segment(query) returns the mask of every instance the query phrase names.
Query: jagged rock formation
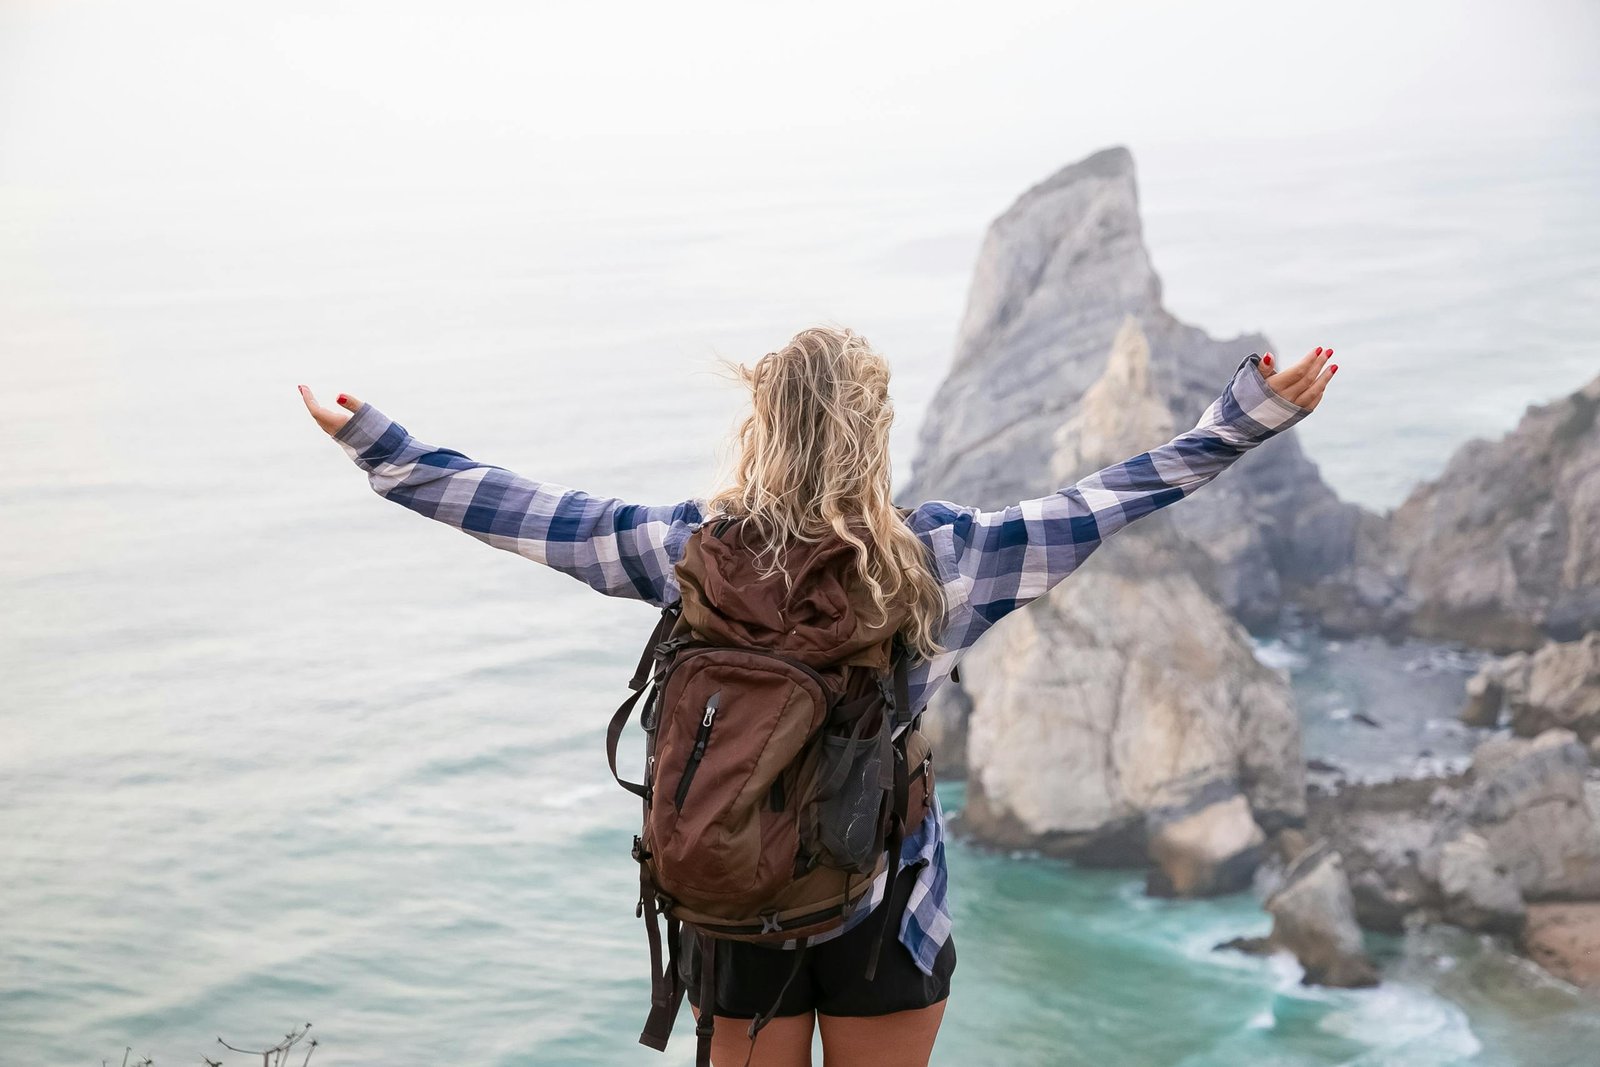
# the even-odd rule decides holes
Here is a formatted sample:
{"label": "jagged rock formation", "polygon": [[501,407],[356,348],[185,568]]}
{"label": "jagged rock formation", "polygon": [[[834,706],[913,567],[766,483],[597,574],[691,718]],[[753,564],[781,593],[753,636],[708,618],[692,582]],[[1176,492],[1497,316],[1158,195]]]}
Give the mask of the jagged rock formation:
{"label": "jagged rock formation", "polygon": [[1351,890],[1338,852],[1324,847],[1307,850],[1287,868],[1282,885],[1266,900],[1266,909],[1275,917],[1269,944],[1292,951],[1304,969],[1302,983],[1350,988],[1377,985],[1377,970],[1366,952],[1361,930],[1356,920]]}
{"label": "jagged rock formation", "polygon": [[1350,883],[1358,922],[1366,929],[1395,934],[1403,932],[1407,915],[1435,904],[1437,891],[1419,868],[1419,857],[1433,843],[1436,820],[1443,817],[1444,788],[1459,781],[1426,779],[1367,784],[1346,784],[1334,792],[1312,791],[1308,805],[1308,837],[1328,843],[1341,853]]}
{"label": "jagged rock formation", "polygon": [[1341,852],[1349,870],[1357,918],[1368,929],[1398,933],[1408,915],[1420,914],[1473,929],[1515,933],[1523,923],[1526,902],[1561,900],[1600,900],[1600,828],[1585,793],[1586,751],[1570,731],[1551,730],[1534,739],[1492,738],[1480,745],[1469,772],[1458,778],[1344,787],[1335,794],[1312,796],[1309,820],[1311,833]]}
{"label": "jagged rock formation", "polygon": [[1550,729],[1570,729],[1584,742],[1593,744],[1600,736],[1600,630],[1589,632],[1582,640],[1562,643],[1550,642],[1534,653],[1518,652],[1484,664],[1467,684],[1467,702],[1460,715],[1470,725],[1495,726],[1507,718],[1517,736],[1532,737]]}
{"label": "jagged rock formation", "polygon": [[1442,918],[1469,929],[1513,933],[1521,929],[1526,917],[1526,906],[1517,878],[1505,864],[1497,859],[1492,844],[1480,834],[1467,829],[1424,854],[1425,869],[1437,887]]}
{"label": "jagged rock formation", "polygon": [[1378,985],[1378,970],[1365,950],[1361,927],[1357,920],[1353,896],[1340,854],[1325,843],[1300,850],[1275,877],[1276,885],[1267,896],[1264,907],[1274,918],[1273,928],[1267,937],[1239,937],[1217,945],[1216,950],[1235,950],[1254,955],[1269,955],[1282,950],[1293,954],[1303,967],[1302,984],[1357,988]]}
{"label": "jagged rock formation", "polygon": [[[1529,411],[1505,440],[1469,442],[1442,474],[1385,516],[1337,500],[1290,432],[1254,451],[1198,494],[1117,534],[1063,586],[1001,622],[962,662],[965,684],[944,689],[925,716],[944,769],[969,777],[964,829],[985,841],[1120,865],[1154,864],[1149,890],[1186,896],[1241,887],[1269,851],[1292,858],[1269,948],[1293,947],[1312,980],[1361,985],[1371,977],[1352,927],[1398,932],[1416,914],[1490,932],[1523,933],[1550,900],[1600,900],[1600,833],[1585,795],[1583,738],[1600,757],[1600,633],[1600,599],[1600,378],[1568,398]],[[1220,342],[1168,314],[1143,241],[1131,155],[1115,147],[1067,167],[1028,191],[991,226],[980,254],[951,369],[928,410],[908,496],[995,508],[1052,492],[1097,468],[1159,444],[1193,423],[1245,353],[1270,347],[1258,334]],[[1464,719],[1539,737],[1483,744],[1470,771],[1459,777],[1360,785],[1314,795],[1303,839],[1304,767],[1286,683],[1251,656],[1243,627],[1270,629],[1288,603],[1328,635],[1413,634],[1510,652],[1570,641],[1493,664],[1470,683]],[[1551,920],[1552,955],[1593,943],[1600,916],[1583,911],[1581,937]]]}
{"label": "jagged rock formation", "polygon": [[[1191,427],[1246,353],[1271,349],[1257,333],[1219,341],[1176,319],[1161,304],[1161,285],[1143,243],[1133,159],[1126,148],[1099,151],[1034,186],[992,224],[980,252],[952,365],[924,421],[907,499],[946,499],[990,509],[1055,491],[1062,477],[1076,478],[1094,470],[1071,461],[1052,471],[1056,434],[1110,364],[1115,338],[1131,318],[1148,349],[1147,398],[1165,409],[1178,429]],[[1268,626],[1277,618],[1285,579],[1306,582],[1349,565],[1365,512],[1337,500],[1289,432],[1241,459],[1228,474],[1174,511],[1173,523],[1211,562],[1210,582],[1224,606],[1248,626]],[[1164,441],[1143,436],[1131,455]]]}
{"label": "jagged rock formation", "polygon": [[[1284,680],[1255,661],[1238,618],[1265,624],[1276,618],[1284,595],[1280,572],[1316,573],[1349,561],[1360,514],[1335,500],[1289,433],[1257,449],[1197,495],[1118,534],[1052,595],[1004,620],[963,660],[964,687],[949,687],[926,716],[945,768],[962,755],[970,782],[964,827],[983,839],[1111,863],[1160,862],[1151,890],[1185,894],[1224,891],[1247,884],[1269,833],[1302,819],[1304,783],[1298,728]],[[1258,335],[1220,342],[1173,318],[1160,304],[1160,285],[1143,244],[1132,158],[1119,147],[1095,154],[1026,192],[990,229],[976,271],[954,363],[925,420],[911,496],[995,507],[1049,493],[1102,466],[1155,447],[1195,422],[1247,353],[1268,347]]]}
{"label": "jagged rock formation", "polygon": [[1460,640],[1477,647],[1504,652],[1536,649],[1548,639],[1571,642],[1600,625],[1600,377],[1576,392],[1550,404],[1530,406],[1516,428],[1500,441],[1474,440],[1459,448],[1438,480],[1418,486],[1389,518],[1387,553],[1404,573],[1410,604],[1409,630],[1419,636]]}
{"label": "jagged rock formation", "polygon": [[1532,740],[1495,737],[1483,743],[1474,755],[1470,786],[1453,806],[1452,816],[1440,822],[1436,839],[1441,845],[1469,832],[1481,835],[1495,861],[1508,870],[1526,900],[1600,900],[1600,827],[1587,801],[1584,778],[1588,765],[1587,751],[1568,730],[1551,730]]}
{"label": "jagged rock formation", "polygon": [[[1109,540],[1089,565],[1038,605],[1010,617],[967,656],[963,666],[970,709],[966,742],[971,771],[964,827],[989,842],[1024,844],[1103,863],[1156,861],[1150,889],[1161,894],[1194,895],[1236,890],[1248,885],[1271,831],[1303,818],[1304,773],[1298,727],[1283,679],[1256,661],[1241,628],[1198,576],[1206,566],[1162,512]],[[1137,319],[1129,315],[1113,341],[1106,369],[1050,438],[1052,476],[1064,480],[1164,442],[1177,432],[1173,411],[1151,393],[1150,345]]]}

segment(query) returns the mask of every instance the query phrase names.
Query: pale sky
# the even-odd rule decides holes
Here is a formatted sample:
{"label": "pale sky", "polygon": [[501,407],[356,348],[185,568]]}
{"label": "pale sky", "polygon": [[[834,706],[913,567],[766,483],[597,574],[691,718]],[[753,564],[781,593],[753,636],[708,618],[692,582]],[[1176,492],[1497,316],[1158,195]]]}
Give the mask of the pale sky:
{"label": "pale sky", "polygon": [[1600,127],[1600,4],[1579,0],[1551,2],[958,4],[829,2],[787,6],[735,3],[576,4],[352,2],[348,3],[11,0],[0,9],[0,191],[49,187],[127,188],[180,185],[444,184],[520,177],[549,167],[554,151],[581,165],[636,157],[640,151],[685,165],[806,166],[805,160],[958,159],[963,153],[1037,153],[1041,171],[1105,144],[1308,138],[1349,133],[1465,132],[1587,117]]}

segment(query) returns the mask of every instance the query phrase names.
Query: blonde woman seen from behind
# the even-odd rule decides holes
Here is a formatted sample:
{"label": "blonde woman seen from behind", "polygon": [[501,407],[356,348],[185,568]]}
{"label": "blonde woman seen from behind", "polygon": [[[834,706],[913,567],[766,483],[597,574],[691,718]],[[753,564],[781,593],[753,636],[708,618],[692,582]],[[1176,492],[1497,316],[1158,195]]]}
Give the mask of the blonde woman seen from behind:
{"label": "blonde woman seen from behind", "polygon": [[[341,393],[335,408],[322,405],[304,385],[298,388],[313,418],[364,472],[376,493],[489,544],[570,574],[602,593],[667,606],[680,596],[674,570],[689,534],[715,518],[746,518],[768,538],[774,561],[782,544],[838,536],[853,545],[860,579],[881,608],[895,601],[907,608],[901,635],[914,657],[908,681],[912,709],[920,711],[970,647],[999,619],[1049,591],[1116,531],[1204,486],[1251,449],[1293,426],[1316,408],[1335,370],[1331,349],[1317,348],[1292,366],[1277,371],[1270,356],[1246,355],[1195,427],[1152,450],[1102,469],[1049,495],[989,511],[941,500],[924,502],[903,515],[891,501],[889,365],[861,336],[847,329],[814,326],[737,373],[750,394],[750,410],[736,434],[736,461],[730,483],[713,495],[661,506],[636,505],[533,479],[419,441],[374,406]],[[815,939],[794,981],[785,950],[717,940],[712,1061],[720,1067],[752,1062],[768,1067],[809,1066],[814,1031],[820,1030],[827,1067],[920,1067],[927,1064],[949,995],[956,959],[947,894],[943,813],[935,798],[920,826],[910,827],[873,898],[881,902],[832,934]],[[897,922],[898,943],[884,946],[873,981],[865,981],[863,964],[886,907]],[[752,1050],[746,1024],[776,1003],[779,1009]],[[685,959],[695,1014],[698,960]]]}

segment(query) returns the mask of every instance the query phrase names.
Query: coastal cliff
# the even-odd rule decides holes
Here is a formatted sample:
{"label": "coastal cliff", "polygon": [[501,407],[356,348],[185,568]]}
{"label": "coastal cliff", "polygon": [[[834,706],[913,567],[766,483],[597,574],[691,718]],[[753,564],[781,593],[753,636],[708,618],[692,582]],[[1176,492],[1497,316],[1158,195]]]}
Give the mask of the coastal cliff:
{"label": "coastal cliff", "polygon": [[[1059,477],[1091,473],[1081,461],[1051,466],[1060,449],[1054,438],[1093,384],[1106,376],[1118,335],[1134,322],[1146,348],[1145,398],[1169,412],[1168,425],[1182,430],[1192,426],[1246,353],[1272,349],[1259,333],[1218,340],[1172,316],[1162,305],[1162,285],[1145,247],[1133,157],[1125,147],[1099,151],[1031,188],[992,223],[980,250],[952,362],[923,422],[907,499],[946,498],[990,509],[1059,489]],[[1310,580],[1354,561],[1361,529],[1377,517],[1338,500],[1291,432],[1244,457],[1222,478],[1172,512],[1177,531],[1212,562],[1212,585],[1222,605],[1249,627],[1273,625],[1284,601],[1284,579]],[[1136,452],[1165,442],[1146,436],[1134,439]]]}
{"label": "coastal cliff", "polygon": [[[1092,862],[1121,863],[1158,857],[1152,890],[1185,894],[1226,891],[1248,883],[1271,833],[1303,819],[1304,773],[1298,729],[1284,680],[1252,656],[1246,626],[1271,626],[1283,608],[1284,573],[1309,573],[1352,560],[1362,513],[1338,501],[1289,432],[1255,450],[1202,492],[1120,534],[1041,602],[1002,621],[964,663],[965,685],[936,701],[928,716],[946,766],[960,759],[969,775],[966,830],[993,843],[1027,845]],[[1259,334],[1219,341],[1168,313],[1143,238],[1133,160],[1127,149],[1113,147],[1065,168],[1030,190],[992,224],[980,254],[952,365],[926,418],[910,494],[993,507],[1048,493],[1098,468],[1162,443],[1195,423],[1246,354],[1270,348]]]}
{"label": "coastal cliff", "polygon": [[1548,640],[1571,642],[1600,626],[1600,383],[1599,376],[1578,391],[1546,404],[1529,406],[1516,428],[1498,441],[1473,440],[1460,447],[1437,479],[1418,486],[1388,519],[1388,546],[1413,602],[1408,630],[1420,636],[1459,640],[1473,646],[1501,652],[1532,651]]}
{"label": "coastal cliff", "polygon": [[[1275,932],[1254,947],[1295,951],[1312,981],[1361,986],[1377,979],[1359,930],[1397,931],[1415,918],[1504,935],[1555,968],[1597,939],[1600,847],[1587,742],[1600,749],[1594,638],[1600,619],[1600,378],[1569,397],[1533,408],[1503,441],[1466,444],[1441,475],[1384,515],[1338,500],[1290,431],[1250,452],[1215,482],[1113,537],[1064,584],[1001,622],[962,662],[963,683],[943,690],[926,715],[943,766],[969,781],[959,829],[980,843],[1045,851],[1083,863],[1147,868],[1151,893],[1194,896],[1256,886],[1267,893]],[[1051,492],[1096,469],[1162,443],[1194,422],[1247,352],[1271,350],[1260,334],[1218,340],[1170,315],[1143,239],[1133,161],[1125,148],[1107,148],[1031,188],[992,224],[981,249],[951,368],[925,418],[910,495],[995,507]],[[1309,754],[1286,676],[1255,658],[1249,635],[1273,632],[1292,614],[1325,638],[1433,639],[1515,656],[1487,665],[1463,692],[1470,744],[1482,742],[1463,771],[1378,783],[1306,783]],[[1503,722],[1527,741],[1493,736]],[[1428,714],[1454,720],[1459,704]]]}

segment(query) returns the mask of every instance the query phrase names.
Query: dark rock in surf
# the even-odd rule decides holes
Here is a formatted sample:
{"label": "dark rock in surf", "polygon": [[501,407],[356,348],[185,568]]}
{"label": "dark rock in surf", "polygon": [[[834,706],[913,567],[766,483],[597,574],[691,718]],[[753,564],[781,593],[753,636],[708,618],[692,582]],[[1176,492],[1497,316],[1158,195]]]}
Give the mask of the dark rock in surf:
{"label": "dark rock in surf", "polygon": [[1369,987],[1378,984],[1377,970],[1365,949],[1361,929],[1356,920],[1354,899],[1338,852],[1324,845],[1304,852],[1285,872],[1282,885],[1267,899],[1265,907],[1275,920],[1268,942],[1293,953],[1304,968],[1303,984],[1350,988]]}

